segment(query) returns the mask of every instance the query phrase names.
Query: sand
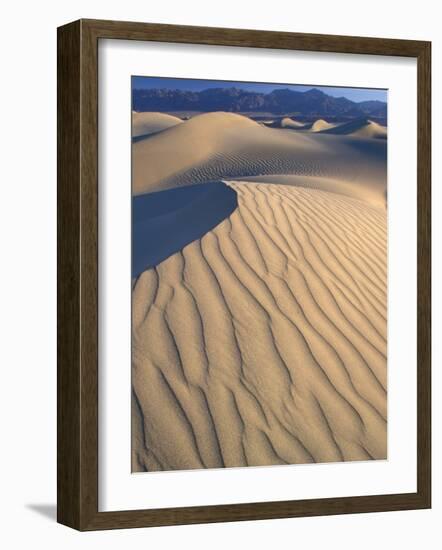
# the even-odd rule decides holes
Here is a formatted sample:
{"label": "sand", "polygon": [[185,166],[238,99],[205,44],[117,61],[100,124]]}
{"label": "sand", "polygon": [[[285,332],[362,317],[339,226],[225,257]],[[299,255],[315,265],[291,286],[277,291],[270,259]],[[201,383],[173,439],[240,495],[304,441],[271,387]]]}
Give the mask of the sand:
{"label": "sand", "polygon": [[360,120],[352,121],[329,128],[324,128],[321,132],[332,134],[347,135],[351,135],[355,137],[382,139],[387,139],[387,128],[373,121],[364,119]]}
{"label": "sand", "polygon": [[[212,181],[221,169],[232,176],[221,180],[237,194],[238,207],[219,224],[137,277],[133,286],[133,394],[132,471],[152,471],[384,459],[387,455],[387,262],[386,169],[385,140],[338,135],[305,134],[266,128],[239,115],[213,113],[199,116],[134,144],[134,189],[137,194]],[[201,208],[195,203],[195,217]]]}
{"label": "sand", "polygon": [[148,138],[133,144],[133,191],[135,195],[219,179],[233,179],[270,174],[290,174],[321,177],[325,176],[360,184],[364,183],[373,184],[386,188],[386,140],[360,139],[355,140],[352,136],[325,135],[321,133],[295,132],[265,127],[241,115],[217,112],[200,115]]}
{"label": "sand", "polygon": [[299,129],[304,127],[304,124],[289,117],[284,117],[280,122],[280,127],[283,128]]}
{"label": "sand", "polygon": [[307,176],[292,174],[289,175],[282,174],[276,175],[252,176],[247,178],[249,182],[257,182],[270,183],[322,190],[362,200],[375,206],[386,207],[386,188],[383,182],[366,180],[362,180],[356,185],[354,181],[323,176]]}
{"label": "sand", "polygon": [[132,112],[132,136],[136,138],[153,134],[181,123],[181,119],[177,117],[163,113],[149,112]]}
{"label": "sand", "polygon": [[320,132],[334,128],[336,125],[332,123],[330,123],[322,119],[317,119],[311,126],[310,131],[315,132]]}

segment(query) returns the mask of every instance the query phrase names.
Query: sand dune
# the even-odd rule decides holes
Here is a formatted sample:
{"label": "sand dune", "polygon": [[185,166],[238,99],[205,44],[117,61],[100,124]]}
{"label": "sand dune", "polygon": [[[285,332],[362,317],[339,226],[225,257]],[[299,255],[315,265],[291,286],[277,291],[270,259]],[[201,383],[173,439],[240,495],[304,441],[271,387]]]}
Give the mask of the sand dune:
{"label": "sand dune", "polygon": [[[386,388],[386,210],[359,199],[318,188],[240,181],[228,183],[238,196],[238,207],[231,215],[200,238],[139,276],[133,287],[133,471],[145,471],[361,460],[386,458],[387,449],[386,426],[387,409]],[[162,133],[185,131],[185,123]],[[255,128],[245,121],[244,128]],[[220,140],[219,134],[209,140]]]}
{"label": "sand dune", "polygon": [[248,182],[279,184],[304,188],[316,189],[340,194],[349,197],[359,199],[378,207],[386,207],[386,189],[382,182],[378,183],[377,181],[373,180],[362,181],[357,184],[355,182],[329,177],[306,176],[291,174],[282,174],[278,175],[272,175],[254,176],[246,178]]}
{"label": "sand dune", "polygon": [[366,138],[385,139],[387,138],[387,128],[375,122],[365,119],[360,119],[355,121],[351,121],[347,123],[339,125],[335,127],[322,130],[324,133],[344,135],[349,135]]}
{"label": "sand dune", "polygon": [[282,128],[299,129],[304,127],[304,124],[291,118],[287,117],[284,117],[280,122],[280,127]]}
{"label": "sand dune", "polygon": [[382,140],[358,139],[343,135],[326,135],[322,133],[292,132],[267,128],[241,115],[217,112],[200,115],[161,132],[148,139],[133,144],[133,193],[138,194],[221,179],[239,179],[268,174],[289,174],[320,177],[329,177],[358,184],[369,184],[373,182],[385,191],[386,181],[386,142]]}
{"label": "sand dune", "polygon": [[337,125],[328,122],[322,119],[317,119],[311,126],[310,130],[313,132],[320,132],[334,128]]}
{"label": "sand dune", "polygon": [[266,127],[241,115],[217,112],[199,115],[133,143],[134,239],[134,271],[132,314],[132,471],[153,471],[379,459],[387,457],[387,272],[386,139],[374,139],[383,128],[370,121],[358,121],[312,132]]}
{"label": "sand dune", "polygon": [[153,112],[132,112],[132,137],[138,137],[153,134],[181,123],[181,119],[177,117],[163,113]]}

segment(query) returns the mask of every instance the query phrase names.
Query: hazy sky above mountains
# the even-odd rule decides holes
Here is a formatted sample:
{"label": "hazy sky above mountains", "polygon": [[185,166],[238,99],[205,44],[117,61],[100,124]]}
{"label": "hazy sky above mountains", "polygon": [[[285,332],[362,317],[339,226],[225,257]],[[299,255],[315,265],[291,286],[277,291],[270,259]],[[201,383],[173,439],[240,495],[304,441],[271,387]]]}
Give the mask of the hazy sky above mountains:
{"label": "hazy sky above mountains", "polygon": [[376,100],[387,102],[387,90],[383,89],[355,88],[309,85],[283,84],[276,84],[245,82],[238,82],[211,80],[187,79],[154,77],[134,76],[132,79],[132,85],[133,89],[142,89],[163,88],[184,90],[197,92],[211,88],[227,88],[234,87],[249,91],[260,93],[268,93],[276,89],[289,89],[304,92],[313,88],[320,90],[329,95],[335,97],[345,97],[355,102],[371,100]]}

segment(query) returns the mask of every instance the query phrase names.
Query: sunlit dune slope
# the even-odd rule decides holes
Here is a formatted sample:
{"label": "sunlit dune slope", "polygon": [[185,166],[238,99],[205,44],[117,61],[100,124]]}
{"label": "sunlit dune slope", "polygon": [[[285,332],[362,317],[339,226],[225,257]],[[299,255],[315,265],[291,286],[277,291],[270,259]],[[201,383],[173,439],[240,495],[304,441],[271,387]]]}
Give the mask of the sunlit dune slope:
{"label": "sunlit dune slope", "polygon": [[365,201],[371,205],[386,208],[386,188],[383,182],[378,182],[375,180],[369,180],[358,182],[348,181],[341,179],[322,176],[306,176],[291,174],[282,174],[278,175],[267,175],[248,177],[246,181],[250,182],[286,185],[304,188],[308,188],[326,191]]}
{"label": "sunlit dune slope", "polygon": [[300,122],[289,117],[284,117],[280,122],[280,127],[283,128],[299,129],[304,127],[304,124]]}
{"label": "sunlit dune slope", "polygon": [[334,128],[337,125],[328,122],[322,119],[317,119],[311,126],[310,130],[313,132],[322,132],[322,131]]}

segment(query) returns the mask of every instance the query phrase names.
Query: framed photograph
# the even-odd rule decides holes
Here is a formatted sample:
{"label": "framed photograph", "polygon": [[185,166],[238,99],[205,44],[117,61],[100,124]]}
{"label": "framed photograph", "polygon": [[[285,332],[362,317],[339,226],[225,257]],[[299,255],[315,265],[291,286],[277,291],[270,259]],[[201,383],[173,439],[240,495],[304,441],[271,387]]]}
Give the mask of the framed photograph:
{"label": "framed photograph", "polygon": [[89,20],[80,20],[58,28],[58,522],[80,530],[91,530],[429,508],[431,504],[430,343],[430,42]]}

